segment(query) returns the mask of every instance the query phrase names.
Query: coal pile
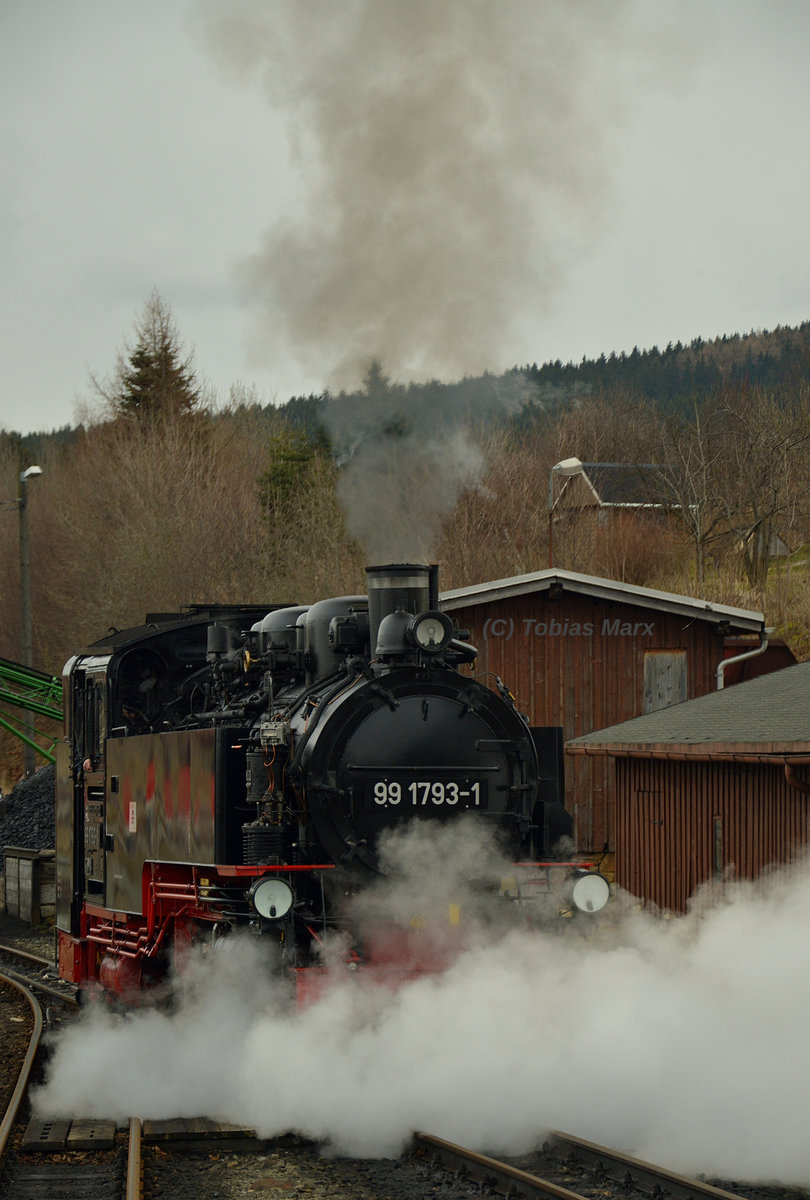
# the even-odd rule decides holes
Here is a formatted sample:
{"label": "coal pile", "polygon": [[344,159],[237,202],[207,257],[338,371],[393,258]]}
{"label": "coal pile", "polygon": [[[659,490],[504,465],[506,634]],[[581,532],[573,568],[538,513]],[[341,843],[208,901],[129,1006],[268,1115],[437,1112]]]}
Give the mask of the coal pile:
{"label": "coal pile", "polygon": [[0,847],[9,846],[37,849],[53,849],[55,845],[55,767],[49,764],[18,783],[10,793],[4,797],[0,811]]}

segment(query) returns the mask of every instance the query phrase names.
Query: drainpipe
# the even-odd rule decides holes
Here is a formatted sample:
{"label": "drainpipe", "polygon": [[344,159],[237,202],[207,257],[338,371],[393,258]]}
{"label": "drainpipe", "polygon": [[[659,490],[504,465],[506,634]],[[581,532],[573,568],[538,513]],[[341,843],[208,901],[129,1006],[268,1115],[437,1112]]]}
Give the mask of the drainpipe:
{"label": "drainpipe", "polygon": [[771,629],[763,629],[760,633],[760,643],[757,648],[747,652],[720,661],[716,670],[716,685],[718,691],[724,689],[724,675],[726,667],[757,656],[762,654],[767,648],[769,634],[774,631]]}
{"label": "drainpipe", "polygon": [[785,760],[784,767],[786,781],[790,787],[806,795],[810,794],[810,784],[800,779],[796,772],[796,765],[800,763],[806,764],[806,759],[797,758],[792,760]]}

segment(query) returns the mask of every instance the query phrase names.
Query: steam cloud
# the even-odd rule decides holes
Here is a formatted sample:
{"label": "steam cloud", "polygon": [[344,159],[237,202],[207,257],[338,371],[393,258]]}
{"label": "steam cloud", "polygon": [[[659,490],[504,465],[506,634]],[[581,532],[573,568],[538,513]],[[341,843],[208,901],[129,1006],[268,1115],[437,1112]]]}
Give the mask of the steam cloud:
{"label": "steam cloud", "polygon": [[459,430],[452,433],[434,433],[430,440],[416,432],[390,443],[372,433],[369,439],[343,469],[338,482],[338,498],[345,513],[347,530],[364,548],[370,562],[429,560],[433,554],[441,516],[450,512],[463,488],[477,483],[484,463],[483,453],[466,432]]}
{"label": "steam cloud", "polygon": [[239,79],[259,77],[273,106],[284,114],[303,186],[300,206],[269,229],[262,245],[243,267],[246,284],[267,306],[255,349],[264,361],[291,352],[332,390],[356,388],[373,358],[400,379],[448,378],[525,361],[525,345],[537,345],[538,330],[528,337],[526,313],[551,302],[566,264],[597,230],[606,205],[609,146],[640,62],[649,63],[651,79],[667,74],[663,39],[644,41],[637,12],[624,0],[607,5],[598,0],[441,0],[272,0],[236,0],[226,8],[201,0],[197,12],[204,39],[225,69]]}
{"label": "steam cloud", "polygon": [[536,399],[532,383],[519,371],[497,379],[489,376],[448,389],[436,383],[420,388],[392,384],[374,363],[365,376],[363,391],[331,397],[322,411],[341,470],[338,483],[338,497],[345,513],[348,532],[364,547],[370,561],[428,561],[434,552],[443,517],[451,512],[463,489],[479,486],[486,459],[474,427],[484,425],[493,412],[499,418],[517,411],[530,399]]}
{"label": "steam cloud", "polygon": [[[58,1037],[48,1081],[34,1099],[41,1114],[173,1117],[201,1115],[251,1124],[264,1136],[295,1129],[350,1155],[395,1154],[416,1127],[493,1152],[520,1152],[551,1126],[620,1147],[683,1171],[808,1185],[810,1157],[806,1134],[806,1083],[810,1066],[806,1005],[810,970],[804,950],[810,913],[810,868],[807,863],[750,885],[731,885],[680,920],[662,921],[628,907],[593,927],[559,921],[548,931],[483,932],[443,975],[417,981],[392,994],[346,983],[301,1012],[288,1012],[254,938],[228,942],[184,979],[174,1013],[142,1011],[122,1019],[92,1012]],[[459,860],[461,876],[476,876],[488,854],[451,827],[424,863],[426,840],[418,828],[388,846],[389,862],[399,871],[391,903],[401,904],[404,882],[410,881],[412,905],[439,902],[437,878],[456,891],[448,866]]]}

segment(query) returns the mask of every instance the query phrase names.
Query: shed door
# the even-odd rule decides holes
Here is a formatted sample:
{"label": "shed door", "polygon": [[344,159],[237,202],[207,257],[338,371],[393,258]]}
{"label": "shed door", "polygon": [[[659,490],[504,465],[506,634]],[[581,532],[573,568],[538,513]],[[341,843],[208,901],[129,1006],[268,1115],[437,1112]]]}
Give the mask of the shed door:
{"label": "shed door", "polygon": [[652,650],[644,652],[644,714],[662,709],[687,700],[687,653],[685,649],[678,650]]}

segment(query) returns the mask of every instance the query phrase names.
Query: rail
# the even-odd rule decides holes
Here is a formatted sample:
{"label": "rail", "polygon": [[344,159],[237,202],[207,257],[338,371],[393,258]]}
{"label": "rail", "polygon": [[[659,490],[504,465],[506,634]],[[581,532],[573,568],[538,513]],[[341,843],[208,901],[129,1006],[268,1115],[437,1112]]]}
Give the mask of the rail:
{"label": "rail", "polygon": [[[77,1008],[79,1004],[77,987],[54,976],[53,984],[45,982],[54,966],[54,961],[24,951],[17,947],[0,944],[0,972],[12,981],[42,994],[68,1008]],[[12,960],[22,965],[23,973],[14,970],[5,960]]]}
{"label": "rail", "polygon": [[413,1144],[416,1151],[428,1156],[431,1162],[440,1164],[445,1170],[461,1175],[478,1184],[481,1190],[486,1188],[504,1195],[524,1197],[528,1200],[584,1200],[579,1194],[503,1162],[423,1132],[416,1132],[413,1137]]}
{"label": "rail", "polygon": [[0,1123],[0,1160],[2,1160],[6,1145],[27,1087],[43,1029],[43,1018],[41,1008],[26,986],[4,974],[0,974],[0,978],[9,986],[21,993],[32,1010],[33,1030],[13,1094]]}
{"label": "rail", "polygon": [[142,1121],[137,1118],[131,1118],[129,1122],[129,1136],[125,1193],[125,1200],[141,1200],[143,1192],[142,1130]]}
{"label": "rail", "polygon": [[567,1133],[553,1131],[548,1136],[548,1143],[553,1153],[574,1158],[587,1165],[599,1167],[605,1176],[621,1182],[625,1187],[628,1180],[641,1191],[654,1195],[665,1195],[676,1200],[735,1200],[735,1194],[701,1180],[679,1174],[611,1148],[579,1138]]}

